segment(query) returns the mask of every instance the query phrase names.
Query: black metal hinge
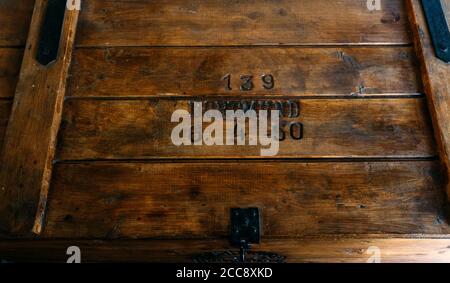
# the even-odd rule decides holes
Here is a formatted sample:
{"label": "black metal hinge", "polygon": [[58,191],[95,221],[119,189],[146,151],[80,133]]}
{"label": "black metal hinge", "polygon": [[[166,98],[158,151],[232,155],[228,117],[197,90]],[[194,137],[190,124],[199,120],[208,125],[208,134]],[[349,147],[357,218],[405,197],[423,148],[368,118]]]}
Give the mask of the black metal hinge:
{"label": "black metal hinge", "polygon": [[230,238],[232,244],[240,248],[240,262],[245,262],[245,257],[248,250],[251,249],[251,244],[260,244],[260,217],[258,208],[232,208],[230,217],[231,221],[231,225]]}
{"label": "black metal hinge", "polygon": [[450,63],[450,32],[448,22],[442,5],[441,0],[422,0],[422,5],[424,10],[428,25],[434,48],[436,55],[436,57],[447,63]]}

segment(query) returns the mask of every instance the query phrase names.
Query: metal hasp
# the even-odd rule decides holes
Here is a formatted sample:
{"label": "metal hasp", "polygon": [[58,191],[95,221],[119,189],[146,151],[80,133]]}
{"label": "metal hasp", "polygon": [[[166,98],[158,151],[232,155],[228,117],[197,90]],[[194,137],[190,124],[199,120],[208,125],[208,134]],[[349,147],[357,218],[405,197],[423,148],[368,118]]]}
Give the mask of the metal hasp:
{"label": "metal hasp", "polygon": [[48,0],[45,14],[41,28],[37,51],[36,60],[42,65],[46,66],[55,61],[56,61],[58,54],[62,30],[66,8],[66,0]]}
{"label": "metal hasp", "polygon": [[261,231],[260,210],[257,208],[232,208],[230,211],[230,240],[232,245],[240,248],[240,251],[233,250],[219,251],[215,251],[194,255],[192,260],[196,263],[277,263],[283,263],[286,261],[286,257],[272,252],[259,252],[251,251],[251,244],[260,244]]}
{"label": "metal hasp", "polygon": [[230,217],[231,221],[231,225],[230,238],[232,244],[240,248],[240,255],[239,262],[245,262],[245,258],[247,251],[251,248],[251,244],[256,244],[260,243],[260,214],[258,208],[232,208]]}
{"label": "metal hasp", "polygon": [[442,5],[441,0],[422,0],[422,5],[424,10],[436,55],[436,57],[447,63],[450,63],[450,32],[448,23]]}

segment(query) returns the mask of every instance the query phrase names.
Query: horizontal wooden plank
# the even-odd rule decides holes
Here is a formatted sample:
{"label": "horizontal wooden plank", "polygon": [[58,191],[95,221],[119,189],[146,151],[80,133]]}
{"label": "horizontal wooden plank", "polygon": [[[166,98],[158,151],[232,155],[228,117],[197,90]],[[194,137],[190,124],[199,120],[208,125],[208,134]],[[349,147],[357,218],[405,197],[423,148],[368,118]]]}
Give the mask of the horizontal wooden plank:
{"label": "horizontal wooden plank", "polygon": [[27,35],[30,23],[35,0],[2,0],[0,3],[0,46],[22,46],[26,44]]}
{"label": "horizontal wooden plank", "polygon": [[257,2],[253,0],[234,1],[216,0],[193,1],[179,0],[150,1],[144,0],[128,0],[118,2],[114,0],[92,0],[84,2],[77,45],[82,46],[160,46],[165,45],[176,46],[229,45],[278,45],[355,44],[402,44],[411,43],[408,27],[408,23],[403,0],[382,1],[382,9],[371,11],[367,8],[367,0],[344,0],[340,1],[314,0],[297,1],[293,0]]}
{"label": "horizontal wooden plank", "polygon": [[239,161],[222,163],[118,163],[100,162],[76,164],[58,164],[55,169],[46,225],[41,237],[56,238],[151,238],[155,237],[178,238],[196,238],[228,235],[229,209],[233,207],[259,207],[262,212],[262,228],[264,236],[292,236],[326,234],[357,234],[410,233],[414,234],[429,233],[441,234],[450,232],[445,220],[444,192],[438,162],[425,161],[409,162],[298,163],[294,162],[259,163]]}
{"label": "horizontal wooden plank", "polygon": [[[15,262],[55,262],[64,263],[68,260],[67,251],[68,247],[73,246],[79,247],[82,255],[81,259],[83,263],[94,262],[141,262],[192,263],[197,255],[214,251],[236,250],[230,247],[227,240],[213,239],[203,240],[127,240],[116,241],[84,240],[20,241],[0,241],[0,259]],[[439,239],[433,238],[346,238],[330,237],[328,238],[304,239],[263,239],[262,245],[255,245],[252,249],[257,252],[270,252],[277,253],[285,257],[287,263],[366,263],[373,255],[373,250],[369,250],[370,246],[380,248],[381,263],[450,263],[450,239],[446,238]]]}
{"label": "horizontal wooden plank", "polygon": [[23,53],[23,48],[0,48],[0,98],[12,98],[14,95],[20,71]]}
{"label": "horizontal wooden plank", "polygon": [[0,48],[0,148],[3,143],[3,141],[7,126],[11,109],[12,101],[15,91],[16,86],[18,79],[23,53],[23,48]]}
{"label": "horizontal wooden plank", "polygon": [[[316,99],[292,100],[293,105],[297,105],[300,110],[297,118],[282,118],[281,126],[286,135],[284,140],[280,142],[277,158],[324,158],[383,157],[401,158],[406,157],[431,157],[437,155],[424,99],[408,98],[406,99]],[[261,149],[270,146],[248,146],[248,139],[245,146],[219,145],[189,145],[177,146],[172,143],[171,137],[172,131],[178,123],[171,123],[172,112],[179,109],[191,111],[188,100],[155,99],[137,100],[83,100],[74,99],[66,101],[57,154],[57,160],[128,159],[190,158],[261,158]],[[294,140],[289,134],[291,122],[299,122],[303,124],[303,139]],[[205,106],[214,105],[216,99],[212,98]],[[275,100],[285,105],[286,101]],[[273,103],[263,99],[264,103]],[[252,101],[245,101],[249,106]]]}
{"label": "horizontal wooden plank", "polygon": [[3,140],[7,125],[11,108],[12,101],[8,100],[0,100],[0,147],[3,143]]}
{"label": "horizontal wooden plank", "polygon": [[12,99],[14,95],[19,75],[23,53],[23,48],[0,48],[0,147],[2,146],[10,114],[12,103]]}
{"label": "horizontal wooden plank", "polygon": [[[301,96],[336,95],[340,96],[405,94],[409,95],[422,92],[419,68],[413,48],[344,48],[166,48],[82,48],[75,51],[68,87],[68,95],[77,97],[94,96],[178,96],[225,95],[280,95]],[[240,91],[241,75],[253,75],[255,87],[250,91]],[[265,89],[261,75],[273,75],[275,84],[271,89]],[[228,88],[228,80],[223,78],[227,75],[231,76],[231,89]]]}

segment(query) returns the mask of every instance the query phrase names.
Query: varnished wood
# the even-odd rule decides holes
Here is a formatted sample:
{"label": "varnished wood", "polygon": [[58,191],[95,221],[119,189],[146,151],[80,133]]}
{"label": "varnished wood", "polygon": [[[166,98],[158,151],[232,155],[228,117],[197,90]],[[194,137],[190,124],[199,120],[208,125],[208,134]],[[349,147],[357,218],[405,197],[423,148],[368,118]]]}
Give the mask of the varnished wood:
{"label": "varnished wood", "polygon": [[15,46],[20,47],[24,45],[26,41],[34,5],[35,0],[2,0],[0,3],[0,47],[10,47]]}
{"label": "varnished wood", "polygon": [[[418,63],[412,48],[285,48],[255,48],[80,48],[75,51],[68,87],[67,95],[77,97],[94,97],[183,96],[201,96],[205,95],[238,96],[270,95],[283,96],[328,96],[409,95],[421,93],[422,89]],[[254,75],[255,88],[251,91],[240,92],[240,75]],[[263,88],[260,77],[265,74],[274,75],[275,87],[269,90]],[[227,88],[227,82],[222,79],[226,74],[231,75],[231,90]]]}
{"label": "varnished wood", "polygon": [[6,130],[7,123],[10,113],[11,100],[14,96],[16,85],[18,80],[23,53],[23,48],[27,36],[34,4],[34,0],[5,0],[0,2],[0,99],[3,101],[0,101],[0,147],[3,142],[4,133]]}
{"label": "varnished wood", "polygon": [[[8,100],[0,100],[0,147],[2,143],[4,135],[6,130],[9,117],[10,110],[11,106],[11,102]],[[1,163],[0,165],[1,167]]]}
{"label": "varnished wood", "polygon": [[151,237],[180,238],[228,236],[229,208],[258,206],[262,213],[262,231],[265,236],[288,236],[330,234],[437,233],[450,233],[446,219],[445,206],[438,163],[430,162],[301,162],[257,163],[240,160],[239,162],[159,163],[115,163],[107,162],[64,164],[57,164],[46,224],[42,237],[85,238],[146,238]]}
{"label": "varnished wood", "polygon": [[[82,262],[155,262],[192,263],[194,255],[216,251],[236,250],[231,248],[227,240],[217,239],[206,240],[130,240],[126,241],[76,240],[67,241],[63,240],[41,241],[6,241],[0,242],[0,258],[11,261],[20,262],[54,262],[65,263],[69,257],[65,254],[69,246],[78,246],[81,250]],[[253,249],[262,252],[273,252],[285,256],[287,262],[304,263],[327,263],[331,262],[354,263],[367,263],[373,254],[368,249],[375,246],[381,250],[381,263],[449,263],[450,243],[450,238],[434,238],[430,236],[426,238],[408,238],[401,235],[381,238],[368,236],[357,238],[338,237],[340,236],[291,239],[263,239],[262,245],[255,245]]]}
{"label": "varnished wood", "polygon": [[1,147],[6,129],[10,113],[12,101],[12,97],[14,96],[15,88],[17,83],[23,52],[22,48],[0,48],[0,147]]}
{"label": "varnished wood", "polygon": [[[230,208],[254,206],[261,208],[263,240],[254,250],[284,254],[289,262],[366,262],[370,255],[365,252],[371,245],[381,248],[383,262],[449,262],[450,233],[447,204],[442,186],[446,176],[438,160],[418,66],[411,43],[404,0],[383,1],[382,11],[367,11],[367,0],[208,1],[90,0],[84,2],[67,92],[64,84],[74,34],[70,34],[63,63],[50,68],[60,68],[34,77],[33,72],[43,71],[29,61],[36,44],[27,45],[27,51],[3,159],[0,181],[7,180],[6,194],[0,190],[0,236],[13,231],[27,238],[34,220],[34,232],[44,231],[36,241],[1,240],[0,259],[24,261],[43,260],[65,262],[67,246],[81,246],[83,262],[113,261],[190,262],[194,254],[231,249],[227,240]],[[300,117],[289,120],[304,123],[304,139],[298,142],[288,140],[281,143],[280,156],[261,160],[258,147],[174,147],[170,141],[170,116],[175,109],[187,109],[187,100],[194,99],[221,100],[225,98],[235,100],[301,100]],[[0,87],[5,89],[0,95],[0,140],[5,127],[15,82],[14,61],[20,61],[20,54],[0,47],[0,55],[8,52],[14,56],[0,57]],[[223,78],[228,73],[235,79],[244,73],[255,76],[256,88],[242,93],[236,80],[232,82],[232,90],[226,90]],[[24,39],[8,37],[0,25],[0,43],[21,50]],[[261,74],[273,74],[276,82],[273,91],[261,88]],[[64,109],[56,159],[53,154],[61,110]],[[52,180],[47,217],[43,218],[49,181]],[[36,39],[38,26],[35,18],[29,42]],[[69,96],[62,108],[63,93]],[[103,241],[125,237],[123,241]],[[48,81],[52,92],[45,90]],[[10,7],[13,1],[2,1]]]}
{"label": "varnished wood", "polygon": [[13,98],[15,90],[19,75],[21,63],[22,62],[23,50],[22,48],[0,48],[0,99]]}
{"label": "varnished wood", "polygon": [[[416,47],[419,55],[422,61],[422,69],[423,79],[428,100],[431,115],[440,152],[441,159],[447,170],[447,183],[450,179],[450,64],[447,64],[435,57],[426,21],[423,12],[420,1],[416,0],[409,0],[408,5],[415,38]],[[448,19],[450,19],[450,0],[441,0]],[[449,182],[447,191],[450,201],[450,184]]]}
{"label": "varnished wood", "polygon": [[[40,218],[45,207],[46,195],[50,180],[56,137],[61,117],[66,78],[71,58],[71,54],[78,16],[78,11],[67,11],[61,37],[60,51],[56,62],[46,67],[39,65],[34,59],[38,39],[40,24],[44,15],[46,1],[40,0],[36,3],[18,85],[14,99],[11,117],[6,133],[2,153],[0,175],[0,231],[21,234],[31,233],[37,215],[38,220],[34,232],[40,232]],[[41,197],[40,206],[37,206]]]}
{"label": "varnished wood", "polygon": [[368,11],[367,0],[345,0],[341,1],[313,0],[258,1],[242,0],[238,1],[212,0],[197,1],[173,0],[152,1],[144,0],[123,1],[105,0],[91,0],[85,2],[80,20],[80,27],[77,46],[168,46],[239,45],[280,45],[377,44],[406,44],[412,42],[408,33],[408,23],[403,0],[382,1],[382,11]]}
{"label": "varnished wood", "polygon": [[[301,141],[288,138],[280,143],[280,150],[276,158],[348,158],[359,157],[428,158],[436,155],[424,99],[408,98],[401,99],[308,99],[300,100],[300,117],[286,120],[286,122],[299,121],[304,124],[304,137]],[[260,146],[175,146],[171,140],[171,131],[178,123],[171,123],[171,114],[178,109],[190,110],[187,100],[156,99],[138,100],[83,100],[73,99],[66,102],[57,156],[57,160],[122,159],[198,158],[228,158],[245,157],[260,158]]]}
{"label": "varnished wood", "polygon": [[0,148],[1,148],[9,117],[11,108],[12,100],[15,90],[18,79],[23,53],[23,48],[0,48]]}

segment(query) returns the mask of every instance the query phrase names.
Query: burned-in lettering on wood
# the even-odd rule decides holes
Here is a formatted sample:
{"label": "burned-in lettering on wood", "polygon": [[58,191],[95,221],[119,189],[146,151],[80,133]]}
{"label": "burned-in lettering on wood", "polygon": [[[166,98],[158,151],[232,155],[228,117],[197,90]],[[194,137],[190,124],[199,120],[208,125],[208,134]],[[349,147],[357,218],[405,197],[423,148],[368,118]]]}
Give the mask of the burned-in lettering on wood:
{"label": "burned-in lettering on wood", "polygon": [[[209,110],[219,110],[225,118],[227,110],[234,111],[241,110],[245,112],[252,110],[256,111],[265,110],[269,111],[274,110],[278,110],[280,114],[280,127],[279,140],[284,141],[288,137],[293,140],[300,140],[303,138],[304,128],[303,124],[298,120],[301,116],[300,111],[300,102],[291,100],[201,100],[202,106],[203,114]],[[194,113],[194,101],[189,101],[191,115]],[[269,78],[267,82],[271,82]]]}

